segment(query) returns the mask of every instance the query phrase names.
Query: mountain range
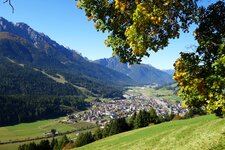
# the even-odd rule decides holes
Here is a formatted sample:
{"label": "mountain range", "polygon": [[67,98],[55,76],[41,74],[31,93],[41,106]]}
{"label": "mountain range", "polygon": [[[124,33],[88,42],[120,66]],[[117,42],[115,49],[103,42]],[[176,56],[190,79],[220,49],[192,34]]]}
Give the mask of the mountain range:
{"label": "mountain range", "polygon": [[165,84],[173,82],[172,77],[172,72],[173,70],[164,71],[157,69],[150,65],[144,64],[138,64],[130,65],[127,63],[122,63],[119,61],[119,57],[115,56],[107,59],[101,59],[94,61],[94,62],[99,64],[105,67],[107,67],[114,70],[122,73],[125,74],[136,82],[136,83],[148,85],[151,84]]}
{"label": "mountain range", "polygon": [[59,116],[64,115],[72,111],[77,110],[84,109],[87,105],[84,100],[87,97],[122,98],[124,87],[130,86],[157,83],[158,84],[164,84],[172,81],[172,78],[166,73],[148,65],[139,65],[129,66],[126,64],[121,64],[116,57],[114,58],[99,60],[93,62],[88,60],[80,55],[75,51],[64,47],[53,40],[43,33],[39,33],[26,24],[24,23],[17,23],[15,24],[1,17],[0,18],[0,109],[0,126],[2,125],[13,124],[21,122],[33,121],[39,119],[53,118]]}
{"label": "mountain range", "polygon": [[[90,62],[85,59],[76,52],[72,50],[66,48],[60,45],[42,33],[37,32],[24,23],[18,23],[14,24],[10,22],[3,18],[0,18],[0,57],[3,61],[8,64],[18,64],[17,67],[19,69],[12,70],[12,74],[18,74],[15,70],[28,69],[34,74],[41,73],[43,77],[49,79],[62,85],[59,81],[60,80],[64,79],[65,85],[76,90],[84,89],[95,95],[102,96],[110,96],[110,92],[105,91],[107,90],[110,91],[111,88],[112,92],[117,91],[118,88],[114,88],[113,86],[122,86],[135,84],[135,82],[127,76],[123,74],[99,65],[95,63]],[[20,79],[18,77],[18,82]]]}

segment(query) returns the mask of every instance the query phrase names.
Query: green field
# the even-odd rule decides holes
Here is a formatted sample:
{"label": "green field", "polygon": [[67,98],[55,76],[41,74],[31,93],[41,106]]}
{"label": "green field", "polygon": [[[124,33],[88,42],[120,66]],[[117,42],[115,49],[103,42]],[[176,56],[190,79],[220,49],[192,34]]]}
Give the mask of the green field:
{"label": "green field", "polygon": [[[77,129],[84,129],[91,126],[93,127],[95,126],[91,123],[85,122],[81,122],[74,124],[67,124],[59,123],[59,120],[57,119],[49,119],[51,120],[46,120],[29,123],[24,123],[12,126],[0,127],[0,141],[2,142],[11,140],[26,139],[38,137],[43,137],[45,132],[49,131],[52,129],[56,129],[57,131],[62,133],[67,131],[71,131]],[[18,144],[12,144],[0,145],[0,150],[3,150],[8,149],[6,150],[16,149],[20,144],[16,143]],[[76,134],[72,134],[68,136],[74,139],[75,135]]]}
{"label": "green field", "polygon": [[204,116],[191,119],[174,121],[164,123],[160,124],[127,132],[106,138],[95,142],[85,146],[77,149],[86,150],[118,150],[116,149],[123,150],[156,150],[221,150],[225,149],[225,119],[218,118],[213,115],[207,115],[209,116]]}
{"label": "green field", "polygon": [[163,98],[169,100],[167,101],[171,103],[172,104],[176,104],[174,103],[179,102],[182,100],[176,95],[175,95],[173,90],[168,90],[164,88],[159,89],[157,90],[153,88],[149,87],[133,87],[131,88],[129,89],[131,90],[126,91],[126,93],[134,95],[141,95],[147,97]]}

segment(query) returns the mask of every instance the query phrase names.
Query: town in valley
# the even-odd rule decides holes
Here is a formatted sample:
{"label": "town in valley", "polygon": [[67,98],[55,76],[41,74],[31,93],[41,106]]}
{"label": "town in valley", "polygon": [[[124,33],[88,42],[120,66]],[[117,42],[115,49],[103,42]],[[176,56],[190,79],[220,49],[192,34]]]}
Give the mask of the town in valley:
{"label": "town in valley", "polygon": [[[129,92],[125,92],[124,96],[123,94],[124,99],[115,100],[109,99],[105,99],[101,100],[99,99],[95,99],[90,102],[90,107],[88,110],[67,115],[64,120],[60,122],[74,124],[80,121],[85,121],[94,123],[98,125],[103,128],[105,124],[109,122],[111,119],[124,117],[125,118],[129,118],[134,112],[138,112],[137,113],[141,110],[145,110],[147,111],[151,109],[149,108],[154,108],[157,114],[163,116],[173,113],[174,114],[178,114],[181,116],[185,114],[188,110],[187,109],[182,107],[180,102],[177,102],[172,104],[168,99],[160,97],[148,97],[140,93],[136,93],[131,89],[130,88]],[[147,89],[150,87],[137,87],[140,89]]]}

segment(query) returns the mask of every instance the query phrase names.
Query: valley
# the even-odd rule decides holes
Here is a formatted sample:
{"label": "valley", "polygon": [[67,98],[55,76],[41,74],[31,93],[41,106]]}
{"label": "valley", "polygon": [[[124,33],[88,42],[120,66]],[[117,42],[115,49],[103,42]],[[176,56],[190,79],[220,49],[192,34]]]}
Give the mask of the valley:
{"label": "valley", "polygon": [[[124,88],[128,86],[143,86],[144,83],[134,79],[136,78],[140,78],[140,73],[144,70],[149,77],[155,75],[153,80],[149,80],[148,85],[156,83],[159,84],[164,84],[172,81],[171,75],[147,65],[142,69],[137,66],[131,72],[138,75],[131,76],[127,73],[118,71],[106,66],[104,66],[94,61],[90,61],[82,56],[74,50],[64,47],[44,34],[34,30],[28,25],[24,23],[14,23],[10,22],[4,18],[0,16],[0,107],[2,108],[0,111],[0,126],[9,125],[45,119],[55,118],[69,114],[75,111],[80,111],[85,109],[89,105],[83,100],[90,97],[117,99],[122,99],[123,97]],[[116,58],[114,63],[123,66]],[[160,82],[154,79],[156,78],[160,80]],[[13,112],[9,111],[13,108]]]}
{"label": "valley", "polygon": [[[0,149],[16,149],[21,144],[25,142],[34,141],[38,143],[41,139],[46,139],[48,134],[52,137],[50,130],[55,129],[58,134],[54,136],[59,138],[65,135],[74,140],[79,133],[93,130],[98,126],[102,127],[112,119],[124,117],[128,118],[135,112],[139,112],[140,110],[154,108],[159,115],[164,115],[172,112],[177,113],[184,114],[187,110],[182,108],[173,89],[157,90],[150,86],[143,85],[161,85],[173,82],[172,75],[148,65],[143,64],[132,67],[127,64],[120,63],[118,57],[111,58],[102,60],[90,61],[84,58],[75,51],[64,47],[45,35],[34,30],[25,23],[12,23],[1,17],[0,18],[0,108],[0,132],[1,136],[0,141]],[[104,65],[105,60],[108,65]]]}
{"label": "valley", "polygon": [[[183,63],[178,59],[174,65],[176,69],[160,70],[149,64],[139,63],[144,55],[148,55],[148,53],[139,54],[129,44],[129,40],[119,44],[123,40],[113,36],[110,41],[105,41],[110,46],[117,46],[113,51],[113,57],[90,60],[77,51],[61,45],[43,33],[35,30],[25,23],[13,23],[0,16],[0,150],[32,149],[32,145],[39,150],[38,146],[49,146],[46,150],[65,150],[70,148],[85,149],[110,149],[152,149],[167,150],[174,149],[219,150],[225,149],[225,129],[224,110],[224,81],[224,61],[212,65],[222,77],[213,76],[203,82],[205,72],[191,71],[186,71]],[[207,104],[210,100],[215,102],[216,111],[209,112]],[[214,101],[214,95],[220,90],[221,101]],[[142,37],[134,43],[142,47],[144,43],[138,41],[146,39]],[[213,84],[214,91],[207,91],[207,86]],[[155,43],[149,47],[154,49],[159,37],[156,36]],[[194,92],[190,95],[184,95],[180,92]],[[184,79],[179,83],[175,83],[175,79]],[[121,32],[122,37],[127,39],[127,35]],[[94,53],[99,48],[93,46]],[[119,34],[111,29],[113,35]],[[185,102],[177,96],[179,89],[179,94]],[[197,96],[202,93],[206,98]],[[196,80],[192,80],[192,75],[196,76]],[[105,23],[98,20],[99,25]],[[164,41],[164,46],[170,44]],[[210,113],[221,114],[216,116]],[[186,82],[185,75],[189,77]],[[188,83],[194,87],[189,88]],[[123,29],[128,31],[133,28]],[[219,48],[224,49],[224,44]],[[207,97],[208,92],[213,92]],[[221,82],[216,86],[220,78]],[[208,81],[214,81],[207,85]],[[87,40],[85,44],[91,43]],[[200,100],[195,103],[196,98]],[[222,62],[222,66],[217,65]],[[92,18],[97,16],[88,16]],[[187,108],[186,104],[191,106]],[[112,22],[110,24],[118,24]]]}
{"label": "valley", "polygon": [[[12,126],[8,126],[0,127],[0,131],[1,135],[0,140],[0,150],[4,149],[8,146],[9,149],[15,150],[24,141],[34,141],[38,142],[41,139],[45,139],[46,137],[45,133],[51,131],[51,129],[56,129],[56,131],[60,133],[59,137],[65,134],[72,139],[76,139],[78,133],[85,132],[91,130],[95,130],[98,126],[102,127],[112,119],[117,118],[124,117],[129,118],[133,113],[144,109],[148,110],[152,107],[156,110],[158,114],[163,115],[172,111],[175,113],[178,111],[182,114],[181,112],[185,113],[187,111],[181,108],[178,103],[174,104],[174,101],[170,99],[160,99],[153,95],[145,95],[146,92],[157,93],[157,90],[152,87],[130,87],[124,92],[124,96],[126,99],[117,100],[100,98],[92,97],[87,98],[86,102],[89,103],[89,107],[87,107],[87,110],[81,111],[77,111],[76,113],[68,114],[67,116],[56,119],[43,120],[29,123],[24,123]],[[173,92],[170,90],[163,90],[167,93],[171,94]]]}
{"label": "valley", "polygon": [[[138,112],[141,110],[149,110],[152,108],[154,108],[157,114],[163,116],[167,115],[171,113],[176,114],[180,114],[178,115],[183,116],[189,110],[182,107],[179,99],[176,95],[173,90],[167,90],[162,88],[157,90],[149,86],[143,87],[129,87],[124,93],[125,99],[119,99],[115,100],[109,99],[100,99],[92,98],[90,102],[90,107],[88,110],[72,114],[67,116],[67,119],[63,122],[71,123],[75,123],[82,120],[83,121],[93,122],[103,128],[105,124],[109,122],[109,120],[116,118],[129,118],[134,112]],[[173,86],[175,85],[170,85]]]}

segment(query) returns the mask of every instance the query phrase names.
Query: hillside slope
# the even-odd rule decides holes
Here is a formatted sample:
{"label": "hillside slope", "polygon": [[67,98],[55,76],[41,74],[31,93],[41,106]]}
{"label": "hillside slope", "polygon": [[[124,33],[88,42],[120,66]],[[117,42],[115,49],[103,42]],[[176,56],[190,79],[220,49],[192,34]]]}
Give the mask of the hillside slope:
{"label": "hillside slope", "polygon": [[128,76],[135,81],[140,84],[165,84],[173,82],[172,77],[172,75],[158,69],[157,69],[150,65],[144,64],[136,64],[130,65],[127,63],[125,64],[120,62],[118,57],[113,57],[111,58],[106,59],[101,59],[94,61],[94,62],[99,64],[105,67],[107,67],[114,70],[122,73]]}
{"label": "hillside slope", "polygon": [[220,150],[225,149],[225,119],[218,118],[213,115],[207,115],[209,116],[204,116],[191,119],[175,121],[168,122],[156,125],[127,132],[103,139],[85,146],[77,149],[84,150],[92,150],[90,149],[99,150],[113,150],[117,149],[124,150],[175,150],[206,150],[210,149],[213,150],[217,149]]}

